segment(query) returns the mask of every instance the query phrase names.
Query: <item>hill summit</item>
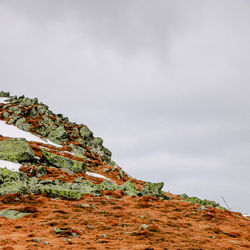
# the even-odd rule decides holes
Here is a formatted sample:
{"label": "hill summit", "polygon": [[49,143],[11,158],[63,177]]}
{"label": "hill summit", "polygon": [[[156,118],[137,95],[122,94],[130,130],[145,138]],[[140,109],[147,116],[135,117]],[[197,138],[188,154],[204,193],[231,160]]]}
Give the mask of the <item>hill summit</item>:
{"label": "hill summit", "polygon": [[244,217],[239,213],[232,212],[221,206],[216,202],[183,195],[175,195],[162,191],[164,183],[153,183],[135,179],[128,174],[112,160],[112,152],[104,146],[102,138],[94,136],[93,132],[84,124],[75,124],[61,114],[54,114],[46,105],[34,98],[11,96],[8,92],[0,91],[0,215],[1,231],[0,245],[5,249],[38,249],[42,248],[53,249],[125,249],[180,249],[188,247],[190,249],[235,247],[242,248],[250,247],[250,232],[249,217]]}

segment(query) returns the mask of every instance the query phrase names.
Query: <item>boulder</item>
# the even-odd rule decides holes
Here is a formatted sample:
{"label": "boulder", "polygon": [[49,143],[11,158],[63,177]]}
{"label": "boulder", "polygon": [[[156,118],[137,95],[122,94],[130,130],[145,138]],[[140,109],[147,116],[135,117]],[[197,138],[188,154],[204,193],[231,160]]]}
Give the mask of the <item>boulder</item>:
{"label": "boulder", "polygon": [[9,219],[17,219],[21,218],[30,214],[29,212],[24,212],[16,210],[10,209],[12,210],[7,209],[3,209],[5,210],[0,211],[0,217],[5,217]]}
{"label": "boulder", "polygon": [[0,141],[0,159],[8,161],[16,162],[20,162],[29,161],[33,160],[35,156],[28,142],[23,138],[10,138],[12,139],[8,139]]}
{"label": "boulder", "polygon": [[43,156],[49,163],[58,168],[61,168],[65,170],[69,170],[73,172],[79,173],[87,171],[86,170],[86,165],[82,162],[70,159],[41,149],[42,154]]}
{"label": "boulder", "polygon": [[59,126],[49,133],[48,138],[49,139],[53,141],[55,139],[61,141],[59,140],[67,139],[68,137],[68,135],[64,127],[63,126]]}
{"label": "boulder", "polygon": [[147,182],[145,187],[144,190],[142,190],[140,194],[143,196],[148,195],[150,195],[158,197],[163,196],[163,192],[161,191],[164,185],[164,183],[163,182],[157,183],[155,183]]}
{"label": "boulder", "polygon": [[85,160],[89,159],[85,156],[85,154],[87,150],[84,148],[77,146],[76,146],[73,144],[68,145],[71,147],[72,151],[73,152],[75,156],[82,158]]}
{"label": "boulder", "polygon": [[122,186],[122,188],[125,194],[129,196],[137,195],[139,192],[136,188],[131,181],[129,181],[125,182]]}
{"label": "boulder", "polygon": [[27,183],[29,179],[25,173],[12,171],[8,169],[4,168],[0,168],[0,195],[3,195],[11,193],[20,193],[27,194],[28,192],[28,187]]}
{"label": "boulder", "polygon": [[9,97],[10,93],[8,92],[0,91],[0,97]]}
{"label": "boulder", "polygon": [[87,140],[93,137],[93,134],[91,130],[90,132],[90,129],[85,125],[81,125],[80,132],[81,137],[85,140]]}

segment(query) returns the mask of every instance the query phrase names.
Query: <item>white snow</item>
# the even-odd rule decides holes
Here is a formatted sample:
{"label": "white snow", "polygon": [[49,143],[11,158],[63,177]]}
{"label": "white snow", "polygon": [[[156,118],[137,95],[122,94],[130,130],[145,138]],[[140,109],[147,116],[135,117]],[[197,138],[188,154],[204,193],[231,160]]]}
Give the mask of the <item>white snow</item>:
{"label": "white snow", "polygon": [[12,171],[19,171],[19,169],[22,165],[18,163],[11,162],[3,160],[0,160],[0,168],[6,168]]}
{"label": "white snow", "polygon": [[7,103],[6,100],[10,98],[4,97],[0,97],[0,103]]}
{"label": "white snow", "polygon": [[104,176],[99,174],[86,171],[86,174],[90,176],[100,178],[111,181],[113,184],[116,184],[116,182]]}
{"label": "white snow", "polygon": [[242,215],[245,217],[250,217],[250,215]]}
{"label": "white snow", "polygon": [[8,103],[6,100],[10,99],[8,98],[10,97],[0,97],[0,103]]}
{"label": "white snow", "polygon": [[111,181],[110,179],[102,175],[94,173],[88,172],[85,173],[88,175],[94,177],[106,179],[106,180],[110,180]]}
{"label": "white snow", "polygon": [[34,135],[29,132],[27,132],[17,128],[17,127],[13,125],[9,125],[4,122],[6,121],[0,121],[0,134],[4,135],[2,136],[11,137],[24,138],[28,141],[33,141],[37,142],[46,143],[57,147],[61,147],[61,145],[56,144],[52,142],[47,139],[42,139]]}

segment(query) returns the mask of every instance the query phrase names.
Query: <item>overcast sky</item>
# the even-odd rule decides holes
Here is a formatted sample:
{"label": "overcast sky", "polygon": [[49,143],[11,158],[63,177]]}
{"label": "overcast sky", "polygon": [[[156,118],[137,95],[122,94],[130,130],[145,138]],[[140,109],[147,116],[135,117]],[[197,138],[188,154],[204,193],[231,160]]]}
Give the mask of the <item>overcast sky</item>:
{"label": "overcast sky", "polygon": [[175,194],[185,193],[203,198],[216,200],[223,205],[222,195],[232,208],[243,213],[250,213],[250,58],[250,0],[244,0],[151,0],[95,0],[67,0],[36,0],[0,0],[0,89],[10,91],[12,95],[24,95],[37,98],[47,104],[54,113],[62,113],[74,122],[87,124],[94,134],[104,139],[104,145],[113,152],[113,159],[127,172],[136,178],[154,182],[165,181],[164,189]]}

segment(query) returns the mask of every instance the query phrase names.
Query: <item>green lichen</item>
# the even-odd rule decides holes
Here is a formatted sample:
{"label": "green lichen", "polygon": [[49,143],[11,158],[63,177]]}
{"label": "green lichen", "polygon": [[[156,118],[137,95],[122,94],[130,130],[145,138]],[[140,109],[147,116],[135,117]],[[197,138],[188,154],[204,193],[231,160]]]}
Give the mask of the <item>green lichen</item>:
{"label": "green lichen", "polygon": [[104,190],[102,191],[109,190],[117,190],[121,189],[121,187],[117,185],[112,183],[112,182],[108,180],[104,180],[101,184],[100,183],[98,187],[100,191],[101,190]]}
{"label": "green lichen", "polygon": [[0,217],[5,217],[9,219],[17,219],[21,218],[30,214],[30,213],[18,211],[19,210],[12,210],[7,209],[0,211]]}
{"label": "green lichen", "polygon": [[157,197],[156,186],[160,188],[161,185],[153,184],[151,182],[151,189],[149,189],[142,194],[140,191],[138,191],[131,181],[126,181],[123,185],[119,185],[115,184],[108,180],[103,181],[101,184],[95,184],[90,181],[84,180],[82,178],[78,178],[74,183],[65,183],[59,180],[40,180],[35,177],[29,178],[25,173],[21,173],[16,172],[6,169],[0,169],[0,195],[3,195],[11,193],[17,193],[26,194],[30,193],[39,194],[45,194],[49,197],[56,198],[61,198],[73,200],[77,200],[81,199],[83,194],[91,194],[95,196],[100,196],[102,191],[108,190],[112,191],[117,190],[123,190],[125,194],[129,196],[138,195],[156,195]]}
{"label": "green lichen", "polygon": [[21,138],[10,138],[12,139],[8,139],[1,141],[0,142],[0,159],[13,162],[18,162],[29,161],[33,159],[34,159],[35,156],[29,144],[25,139]]}
{"label": "green lichen", "polygon": [[9,97],[10,93],[8,92],[0,91],[0,97]]}
{"label": "green lichen", "polygon": [[51,153],[42,149],[41,150],[42,154],[45,159],[51,164],[56,167],[64,169],[68,169],[73,172],[79,173],[84,172],[86,171],[86,167],[84,163],[61,156]]}
{"label": "green lichen", "polygon": [[85,160],[89,160],[88,159],[85,155],[85,154],[87,150],[85,148],[73,145],[73,144],[68,145],[71,147],[72,151],[76,156],[81,158]]}
{"label": "green lichen", "polygon": [[66,131],[64,127],[63,126],[59,126],[49,133],[48,138],[49,139],[53,141],[54,140],[58,140],[60,141],[68,138],[67,132]]}
{"label": "green lichen", "polygon": [[131,181],[128,181],[124,183],[121,187],[125,194],[129,196],[137,195],[139,192],[136,188]]}
{"label": "green lichen", "polygon": [[10,170],[6,168],[0,168],[0,184],[8,182],[16,181],[20,180],[19,174],[16,172]]}
{"label": "green lichen", "polygon": [[197,197],[190,197],[186,194],[182,194],[181,197],[185,199],[184,200],[193,204],[198,204],[208,207],[217,208],[221,210],[227,210],[227,209],[219,205],[220,204],[214,201],[205,199],[203,200]]}
{"label": "green lichen", "polygon": [[83,140],[85,140],[89,139],[93,137],[93,132],[91,131],[90,130],[86,125],[81,124],[80,133],[81,136]]}
{"label": "green lichen", "polygon": [[164,185],[164,183],[163,182],[157,183],[155,183],[147,182],[145,187],[144,190],[141,191],[141,195],[143,196],[147,195],[151,195],[154,196],[159,197],[164,195],[162,191],[161,191]]}

